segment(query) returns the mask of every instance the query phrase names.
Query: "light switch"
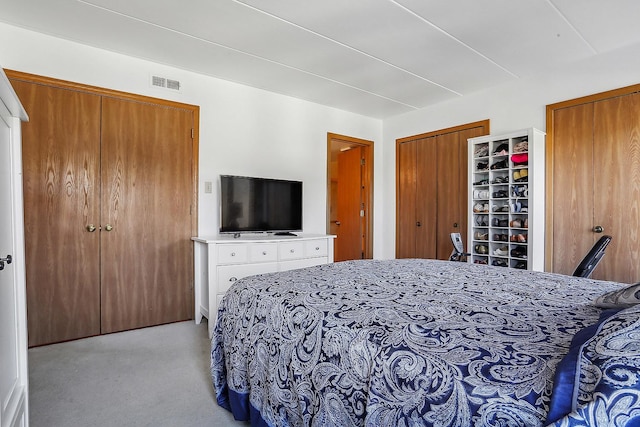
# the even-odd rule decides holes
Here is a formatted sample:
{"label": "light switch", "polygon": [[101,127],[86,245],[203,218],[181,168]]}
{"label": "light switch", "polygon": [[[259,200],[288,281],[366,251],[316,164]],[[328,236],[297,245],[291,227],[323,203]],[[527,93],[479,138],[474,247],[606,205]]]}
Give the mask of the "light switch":
{"label": "light switch", "polygon": [[204,186],[204,192],[207,193],[212,193],[212,182],[210,181],[205,181]]}

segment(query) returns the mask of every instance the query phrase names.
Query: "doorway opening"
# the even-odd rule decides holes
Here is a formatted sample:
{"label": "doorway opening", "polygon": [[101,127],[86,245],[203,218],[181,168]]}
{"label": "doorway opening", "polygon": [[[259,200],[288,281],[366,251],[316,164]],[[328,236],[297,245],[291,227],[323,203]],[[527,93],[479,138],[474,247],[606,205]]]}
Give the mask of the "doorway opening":
{"label": "doorway opening", "polygon": [[373,141],[365,140],[337,134],[327,133],[327,233],[336,236],[334,243],[334,262],[355,259],[369,259],[373,258],[373,150]]}

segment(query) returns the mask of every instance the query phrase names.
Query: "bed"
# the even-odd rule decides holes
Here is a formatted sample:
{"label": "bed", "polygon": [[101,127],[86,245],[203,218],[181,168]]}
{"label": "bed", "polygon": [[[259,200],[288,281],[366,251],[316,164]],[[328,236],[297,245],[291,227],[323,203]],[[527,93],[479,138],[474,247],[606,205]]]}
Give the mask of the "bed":
{"label": "bed", "polygon": [[233,285],[222,301],[212,339],[211,374],[218,404],[231,411],[236,419],[250,421],[252,426],[553,426],[640,425],[640,305],[620,305],[610,300],[606,310],[593,304],[595,298],[620,292],[622,284],[561,275],[445,261],[407,259],[350,261],[246,278]]}

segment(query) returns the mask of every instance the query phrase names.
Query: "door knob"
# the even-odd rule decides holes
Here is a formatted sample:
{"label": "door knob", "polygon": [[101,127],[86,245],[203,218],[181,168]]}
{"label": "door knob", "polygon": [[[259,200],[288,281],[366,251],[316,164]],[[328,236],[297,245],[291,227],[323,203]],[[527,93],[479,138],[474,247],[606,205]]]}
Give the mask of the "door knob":
{"label": "door knob", "polygon": [[598,225],[598,226],[593,227],[593,231],[596,233],[601,233],[605,230],[604,229],[603,227]]}
{"label": "door knob", "polygon": [[458,228],[458,224],[456,221],[453,225],[454,228]]}
{"label": "door knob", "polygon": [[108,224],[105,226],[105,230],[108,232],[112,231],[113,227],[112,225]]}
{"label": "door knob", "polygon": [[95,225],[91,224],[90,224],[86,226],[86,230],[89,232],[94,232],[96,229]]}
{"label": "door knob", "polygon": [[10,255],[8,255],[4,258],[0,258],[0,270],[3,270],[5,265],[5,261],[7,264],[11,264],[12,262],[12,256]]}
{"label": "door knob", "polygon": [[342,225],[341,224],[341,222],[339,221],[335,221],[335,225],[338,226]]}

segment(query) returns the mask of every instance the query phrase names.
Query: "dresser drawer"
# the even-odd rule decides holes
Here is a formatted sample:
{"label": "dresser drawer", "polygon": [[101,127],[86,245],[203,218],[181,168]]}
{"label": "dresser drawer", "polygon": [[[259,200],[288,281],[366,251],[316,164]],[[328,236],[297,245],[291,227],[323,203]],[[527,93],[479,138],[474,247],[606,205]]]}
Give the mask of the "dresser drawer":
{"label": "dresser drawer", "polygon": [[279,260],[285,260],[300,259],[305,257],[304,252],[304,245],[302,241],[294,241],[290,242],[283,242],[279,244]]}
{"label": "dresser drawer", "polygon": [[306,258],[297,260],[293,260],[285,261],[281,262],[279,266],[279,271],[285,271],[304,268],[319,265],[327,264],[328,262],[326,257],[315,257],[311,258]]}
{"label": "dresser drawer", "polygon": [[243,263],[248,262],[248,245],[236,244],[231,244],[227,245],[219,245],[218,249],[217,264],[228,264]]}
{"label": "dresser drawer", "polygon": [[218,294],[224,294],[231,286],[234,283],[242,278],[254,275],[274,272],[278,271],[278,263],[272,263],[249,264],[245,265],[235,265],[219,266],[217,269],[217,284],[218,284],[216,292]]}
{"label": "dresser drawer", "polygon": [[326,239],[310,240],[304,242],[304,249],[305,257],[314,257],[327,256],[328,250],[327,243]]}
{"label": "dresser drawer", "polygon": [[250,245],[249,250],[249,256],[250,262],[273,262],[277,261],[278,252],[277,251],[278,248],[277,243],[256,243]]}

